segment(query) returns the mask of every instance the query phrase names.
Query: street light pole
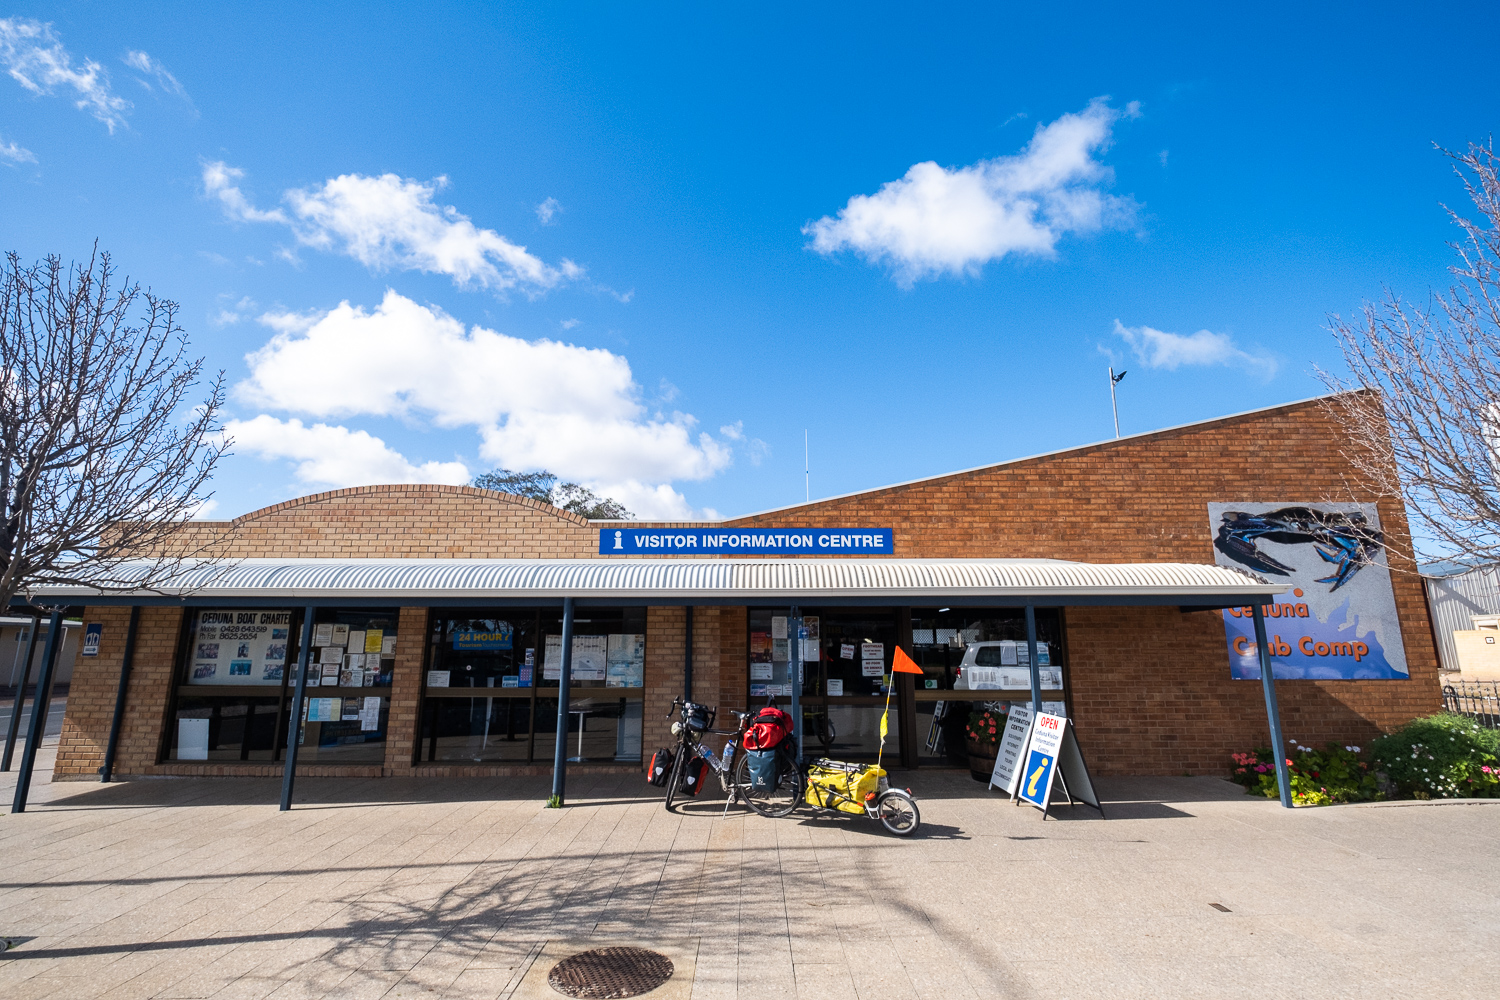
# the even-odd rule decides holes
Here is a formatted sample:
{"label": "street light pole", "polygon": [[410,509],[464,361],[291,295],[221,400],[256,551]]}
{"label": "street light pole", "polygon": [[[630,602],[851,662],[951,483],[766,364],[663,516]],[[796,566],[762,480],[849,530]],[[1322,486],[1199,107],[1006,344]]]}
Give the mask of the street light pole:
{"label": "street light pole", "polygon": [[1114,419],[1114,427],[1116,440],[1120,437],[1115,387],[1124,378],[1127,372],[1123,370],[1116,376],[1111,365],[1109,369],[1110,387],[1112,408]]}

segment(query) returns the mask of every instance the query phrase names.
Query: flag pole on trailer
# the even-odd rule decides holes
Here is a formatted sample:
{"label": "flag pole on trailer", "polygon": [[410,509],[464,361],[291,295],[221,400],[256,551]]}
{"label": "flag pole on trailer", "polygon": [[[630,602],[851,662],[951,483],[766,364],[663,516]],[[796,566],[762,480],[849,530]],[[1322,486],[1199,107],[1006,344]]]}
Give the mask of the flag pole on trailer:
{"label": "flag pole on trailer", "polygon": [[888,677],[886,701],[880,724],[880,744],[877,756],[877,770],[880,769],[884,746],[888,732],[888,716],[891,697],[894,686],[896,673],[907,673],[920,675],[924,672],[911,659],[900,646],[895,646],[891,673]]}

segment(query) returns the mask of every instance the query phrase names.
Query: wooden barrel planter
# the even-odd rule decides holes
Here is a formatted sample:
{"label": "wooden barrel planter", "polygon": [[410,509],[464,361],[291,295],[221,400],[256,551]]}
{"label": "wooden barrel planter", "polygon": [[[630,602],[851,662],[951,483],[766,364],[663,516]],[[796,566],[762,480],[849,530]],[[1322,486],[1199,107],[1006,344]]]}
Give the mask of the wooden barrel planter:
{"label": "wooden barrel planter", "polygon": [[966,740],[971,776],[974,780],[988,783],[993,771],[998,745],[981,743],[973,740]]}

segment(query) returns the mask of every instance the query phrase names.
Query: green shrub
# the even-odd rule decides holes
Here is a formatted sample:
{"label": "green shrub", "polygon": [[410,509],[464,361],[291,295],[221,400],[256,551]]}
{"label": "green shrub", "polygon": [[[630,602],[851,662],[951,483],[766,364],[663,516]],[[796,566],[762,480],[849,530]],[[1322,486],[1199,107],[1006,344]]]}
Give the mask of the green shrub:
{"label": "green shrub", "polygon": [[1379,767],[1401,791],[1419,798],[1449,798],[1500,797],[1500,731],[1483,728],[1467,717],[1448,713],[1414,720],[1395,732],[1378,738],[1373,745],[1373,756]]}
{"label": "green shrub", "polygon": [[[1381,797],[1376,777],[1368,763],[1360,759],[1359,747],[1341,746],[1329,741],[1321,751],[1291,740],[1288,744],[1287,761],[1293,805],[1316,805],[1376,799]],[[1279,793],[1273,755],[1268,748],[1256,748],[1251,753],[1233,753],[1232,780],[1246,787],[1248,792],[1276,799]]]}

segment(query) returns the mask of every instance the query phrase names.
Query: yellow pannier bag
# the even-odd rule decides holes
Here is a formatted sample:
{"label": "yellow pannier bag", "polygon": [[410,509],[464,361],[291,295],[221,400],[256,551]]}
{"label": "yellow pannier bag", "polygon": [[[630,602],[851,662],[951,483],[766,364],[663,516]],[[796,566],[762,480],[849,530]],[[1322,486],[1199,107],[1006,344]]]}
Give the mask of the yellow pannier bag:
{"label": "yellow pannier bag", "polygon": [[886,773],[884,769],[871,765],[862,765],[817,758],[809,767],[805,801],[815,807],[835,809],[854,814],[864,814],[865,795],[879,790]]}

